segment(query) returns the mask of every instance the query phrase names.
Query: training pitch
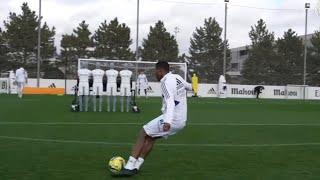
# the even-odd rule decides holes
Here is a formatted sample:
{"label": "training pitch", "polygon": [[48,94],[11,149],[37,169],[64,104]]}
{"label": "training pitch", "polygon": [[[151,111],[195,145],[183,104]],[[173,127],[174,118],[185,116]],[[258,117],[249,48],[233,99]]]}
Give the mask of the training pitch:
{"label": "training pitch", "polygon": [[[227,99],[191,98],[188,101],[188,125],[184,130],[166,140],[159,140],[153,151],[146,160],[139,174],[131,179],[169,179],[176,180],[181,179],[218,180],[222,179],[239,180],[300,180],[319,179],[320,175],[320,101],[270,100]],[[140,114],[97,112],[80,113],[70,112],[70,106],[73,96],[26,96],[20,100],[16,96],[0,95],[0,180],[56,180],[60,179],[73,180],[101,180],[112,179],[107,168],[107,161],[114,156],[121,156],[127,159],[132,145],[141,126],[145,123],[159,115],[161,106],[160,98],[138,98],[138,104],[142,110]]]}

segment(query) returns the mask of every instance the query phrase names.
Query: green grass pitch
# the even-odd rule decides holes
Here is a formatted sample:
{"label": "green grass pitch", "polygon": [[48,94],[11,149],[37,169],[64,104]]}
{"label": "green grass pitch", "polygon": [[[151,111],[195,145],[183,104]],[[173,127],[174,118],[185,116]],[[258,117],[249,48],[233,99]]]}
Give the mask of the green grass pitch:
{"label": "green grass pitch", "polygon": [[[159,140],[153,151],[146,160],[140,173],[131,179],[170,179],[228,180],[300,180],[319,179],[320,175],[320,102],[315,101],[234,99],[216,99],[202,98],[188,100],[188,125],[184,130],[166,140]],[[107,161],[112,157],[118,155],[127,159],[141,125],[160,114],[160,98],[138,99],[138,103],[143,111],[139,114],[127,113],[110,113],[106,112],[98,113],[74,113],[69,111],[72,96],[26,96],[20,100],[16,96],[0,95],[0,180],[101,180],[112,179],[107,169]]]}

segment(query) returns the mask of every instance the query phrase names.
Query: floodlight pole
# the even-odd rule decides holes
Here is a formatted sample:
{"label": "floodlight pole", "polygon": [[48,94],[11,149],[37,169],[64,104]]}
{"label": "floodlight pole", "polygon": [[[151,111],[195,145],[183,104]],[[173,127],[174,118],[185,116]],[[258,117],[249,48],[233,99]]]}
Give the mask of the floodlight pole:
{"label": "floodlight pole", "polygon": [[66,48],[66,52],[65,67],[65,95],[67,95],[67,74],[68,60],[69,48]]}
{"label": "floodlight pole", "polygon": [[139,59],[139,0],[137,0],[137,17],[136,22],[137,20],[136,24],[137,22],[136,27],[137,28],[136,35],[136,58],[135,56],[137,62]]}
{"label": "floodlight pole", "polygon": [[38,25],[38,37],[37,52],[37,86],[39,89],[40,85],[40,57],[41,59],[40,55],[40,51],[41,35],[41,18],[42,20],[41,13],[41,0],[39,0],[39,10]]}
{"label": "floodlight pole", "polygon": [[310,7],[310,3],[305,3],[305,30],[304,45],[304,59],[303,74],[303,85],[306,85],[306,77],[307,61],[307,38],[308,28],[307,30],[308,26],[308,11]]}
{"label": "floodlight pole", "polygon": [[224,52],[223,67],[223,74],[225,77],[226,71],[226,66],[227,50],[227,18],[228,8],[228,4],[229,0],[224,0],[225,4],[225,18],[224,33]]}
{"label": "floodlight pole", "polygon": [[138,82],[137,84],[138,74],[138,69],[139,53],[139,7],[140,5],[139,0],[137,0],[137,12],[136,27],[136,58],[135,56],[136,61],[136,65],[135,74],[136,74],[135,81],[135,95],[137,91],[137,86]]}

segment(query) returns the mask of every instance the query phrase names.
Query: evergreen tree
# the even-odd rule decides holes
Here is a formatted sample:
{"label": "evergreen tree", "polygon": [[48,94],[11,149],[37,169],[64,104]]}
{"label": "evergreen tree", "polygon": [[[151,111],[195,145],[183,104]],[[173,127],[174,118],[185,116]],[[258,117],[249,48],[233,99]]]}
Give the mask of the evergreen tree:
{"label": "evergreen tree", "polygon": [[245,61],[243,71],[242,69],[242,74],[245,80],[245,84],[276,84],[276,76],[274,76],[278,60],[277,59],[275,49],[275,40],[274,33],[268,31],[266,24],[261,18],[253,28],[252,26],[250,31],[249,36],[252,42],[251,48],[249,50],[249,58]]}
{"label": "evergreen tree", "polygon": [[0,58],[5,56],[6,52],[7,52],[7,48],[5,40],[3,36],[3,32],[1,28],[0,29]]}
{"label": "evergreen tree", "polygon": [[320,29],[319,31],[315,31],[311,39],[311,44],[312,46],[308,48],[307,71],[308,75],[308,79],[307,84],[310,85],[316,86],[320,86]]}
{"label": "evergreen tree", "polygon": [[4,25],[6,29],[4,33],[5,38],[8,43],[10,48],[9,51],[16,56],[11,59],[16,60],[22,63],[26,64],[28,59],[31,56],[33,56],[33,61],[35,58],[35,54],[37,43],[37,36],[38,18],[35,13],[35,12],[30,9],[27,3],[23,3],[22,8],[22,14],[18,15],[15,13],[10,12],[9,16],[8,21],[4,21]]}
{"label": "evergreen tree", "polygon": [[87,48],[93,47],[93,42],[91,37],[91,33],[88,27],[90,26],[84,22],[86,21],[82,21],[77,28],[73,30],[73,34],[74,33],[76,38],[75,42],[75,46],[77,53],[78,57],[83,58],[88,58],[92,56],[92,52]]}
{"label": "evergreen tree", "polygon": [[[9,14],[8,20],[4,22],[5,31],[3,33],[3,37],[9,48],[10,56],[7,57],[12,61],[21,63],[25,65],[29,62],[36,62],[37,47],[38,41],[38,18],[36,15],[35,11],[31,11],[27,3],[23,3],[21,7],[23,13],[19,15],[11,11]],[[42,57],[44,59],[54,57],[56,50],[54,44],[54,38],[55,32],[54,27],[50,29],[45,21],[41,31],[41,50],[43,51]]]}
{"label": "evergreen tree", "polygon": [[130,38],[130,29],[125,23],[121,24],[120,25],[117,18],[116,18],[111,21],[108,25],[106,21],[105,21],[100,25],[98,29],[95,33],[93,37],[96,49],[95,50],[95,57],[99,58],[110,59],[115,59],[130,60],[134,59],[133,54],[130,50],[130,46],[132,42]]}
{"label": "evergreen tree", "polygon": [[0,70],[3,69],[8,69],[6,68],[9,64],[10,63],[6,60],[5,56],[7,52],[7,47],[3,36],[3,32],[1,28],[0,29],[0,65],[1,69]]}
{"label": "evergreen tree", "polygon": [[54,44],[55,37],[54,39],[55,33],[55,27],[49,28],[46,22],[45,22],[41,29],[41,51],[40,49],[41,54],[41,58],[42,60],[46,60],[55,56],[56,50],[56,48]]}
{"label": "evergreen tree", "polygon": [[162,21],[158,21],[155,25],[154,27],[150,27],[150,31],[148,35],[147,39],[143,39],[141,55],[142,60],[149,61],[160,61],[160,60],[172,62],[173,61],[177,61],[178,57],[178,45],[176,40],[174,36],[169,33],[164,26],[164,24]]}
{"label": "evergreen tree", "polygon": [[283,38],[278,39],[277,43],[276,43],[278,59],[278,65],[274,68],[276,68],[276,71],[275,76],[277,77],[277,81],[276,84],[278,85],[297,84],[302,84],[303,61],[303,51],[304,53],[303,44],[301,38],[291,29],[288,30],[288,31],[284,33]]}
{"label": "evergreen tree", "polygon": [[65,34],[62,36],[61,43],[61,57],[63,60],[63,64],[66,65],[67,63],[67,73],[68,77],[72,78],[76,78],[77,72],[78,58],[88,58],[92,57],[93,53],[93,51],[89,49],[93,47],[93,43],[90,30],[88,29],[89,25],[84,22],[86,21],[82,21],[78,26],[76,29],[74,29],[72,34]]}
{"label": "evergreen tree", "polygon": [[75,35],[74,34],[68,35],[69,34],[64,34],[63,36],[62,34],[61,47],[61,57],[63,61],[63,65],[65,66],[68,78],[76,78],[77,64],[78,59],[77,46],[77,39]]}
{"label": "evergreen tree", "polygon": [[[198,76],[200,81],[203,82],[210,83],[217,82],[220,75],[223,74],[223,59],[224,45],[223,41],[221,37],[222,29],[219,24],[214,18],[210,18],[204,20],[204,26],[196,28],[190,41],[191,45],[189,49],[190,56],[188,65],[190,69],[189,75],[190,77],[192,73],[196,73]],[[230,52],[228,48],[227,55],[227,65],[230,61]]]}

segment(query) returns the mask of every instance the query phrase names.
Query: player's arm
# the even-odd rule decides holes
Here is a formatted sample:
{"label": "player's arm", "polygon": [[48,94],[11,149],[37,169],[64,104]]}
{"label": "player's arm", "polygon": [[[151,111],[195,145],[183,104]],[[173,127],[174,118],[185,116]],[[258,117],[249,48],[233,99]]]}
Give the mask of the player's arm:
{"label": "player's arm", "polygon": [[148,81],[146,75],[145,76],[145,81],[146,85],[148,85]]}
{"label": "player's arm", "polygon": [[182,79],[182,81],[186,90],[188,91],[192,91],[193,89],[191,84]]}
{"label": "player's arm", "polygon": [[174,109],[175,105],[174,100],[174,89],[175,85],[174,81],[173,83],[169,81],[168,83],[168,81],[164,83],[163,82],[162,86],[161,86],[164,97],[164,100],[166,104],[166,109],[164,117],[165,117],[164,120],[165,125],[164,126],[164,131],[168,131],[170,128],[171,124],[173,120],[174,114]]}

